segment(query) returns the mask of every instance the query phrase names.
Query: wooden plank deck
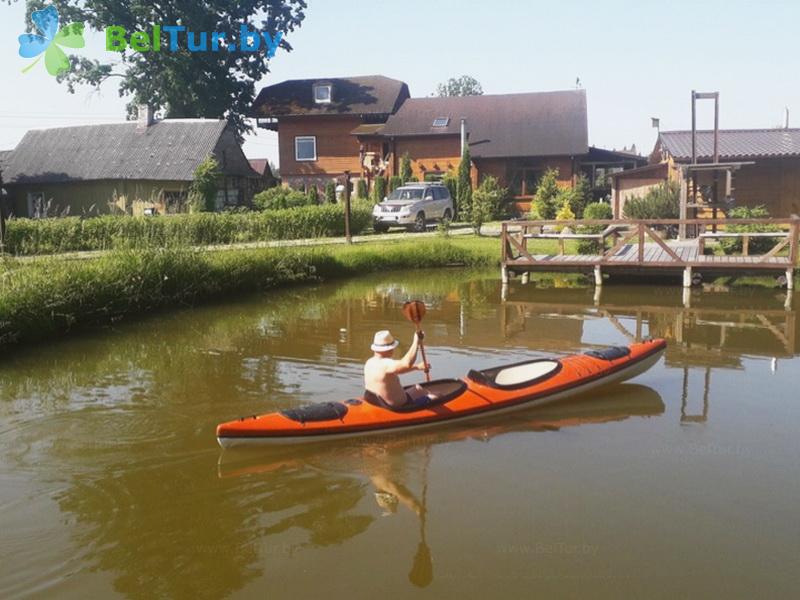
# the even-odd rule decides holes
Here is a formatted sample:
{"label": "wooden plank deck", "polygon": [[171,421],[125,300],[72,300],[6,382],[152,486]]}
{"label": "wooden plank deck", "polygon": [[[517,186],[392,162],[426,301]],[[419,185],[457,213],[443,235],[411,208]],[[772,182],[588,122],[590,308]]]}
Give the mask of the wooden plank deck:
{"label": "wooden plank deck", "polygon": [[[792,274],[798,260],[798,240],[800,236],[800,219],[793,217],[787,220],[750,220],[722,221],[718,224],[772,224],[778,232],[761,236],[778,238],[774,247],[764,255],[748,255],[746,242],[744,255],[708,255],[704,253],[704,242],[697,238],[679,241],[662,239],[662,234],[655,228],[683,224],[700,225],[693,220],[633,221],[587,221],[571,223],[580,228],[586,225],[615,225],[607,230],[614,232],[607,238],[604,234],[602,243],[607,247],[604,254],[565,254],[563,240],[579,240],[596,241],[596,234],[569,233],[564,235],[529,233],[531,227],[541,232],[541,226],[551,226],[556,222],[544,221],[516,223],[521,228],[512,232],[504,223],[501,237],[503,245],[503,277],[506,282],[508,272],[551,271],[565,270],[594,271],[596,281],[600,284],[602,271],[640,273],[650,270],[662,272],[684,272],[684,285],[698,272],[730,272],[743,274],[753,272],[771,272],[786,277],[791,288]],[[559,254],[532,254],[527,242],[538,239],[559,240]],[[728,237],[742,237],[750,234],[727,233]],[[704,220],[703,226],[711,224],[710,220]]]}

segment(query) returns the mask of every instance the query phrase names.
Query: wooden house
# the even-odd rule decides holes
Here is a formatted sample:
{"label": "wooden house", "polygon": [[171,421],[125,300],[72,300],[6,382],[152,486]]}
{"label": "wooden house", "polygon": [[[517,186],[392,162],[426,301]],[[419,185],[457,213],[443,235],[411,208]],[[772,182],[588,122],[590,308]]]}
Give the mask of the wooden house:
{"label": "wooden house", "polygon": [[187,210],[188,191],[196,168],[208,155],[216,158],[223,174],[217,200],[217,208],[248,204],[254,193],[263,187],[262,176],[251,168],[233,132],[224,120],[208,119],[175,119],[155,120],[150,110],[143,107],[138,121],[36,130],[28,131],[14,150],[4,156],[2,166],[4,183],[12,215],[31,218],[68,215],[83,216],[114,213],[137,215],[152,212],[163,214]]}
{"label": "wooden house", "polygon": [[[800,214],[800,129],[775,128],[771,129],[750,129],[720,130],[718,136],[719,162],[733,164],[730,190],[723,190],[727,183],[724,177],[717,176],[717,198],[727,201],[728,206],[751,206],[764,205],[774,217],[787,217],[793,214]],[[665,131],[660,133],[650,160],[654,165],[667,164],[669,168],[653,168],[649,174],[641,170],[641,175],[651,178],[649,184],[656,184],[669,178],[681,177],[678,167],[692,162],[692,131]],[[696,154],[698,163],[709,163],[713,161],[714,133],[706,130],[696,132]],[[698,172],[697,181],[700,197],[706,200],[711,197],[714,183],[714,172]],[[635,177],[636,173],[626,173],[615,176],[619,181]]]}
{"label": "wooden house", "polygon": [[581,172],[589,176],[593,183],[598,170],[635,167],[647,161],[641,157],[590,147],[588,143],[587,104],[585,90],[455,97],[410,98],[407,84],[380,76],[334,79],[294,80],[263,88],[250,113],[259,119],[259,126],[278,131],[282,183],[295,187],[322,186],[331,178],[340,179],[347,170],[353,183],[359,178],[371,180],[378,175],[388,177],[399,174],[402,157],[407,153],[411,160],[413,175],[420,180],[439,177],[458,168],[462,153],[462,135],[471,153],[473,185],[477,185],[483,175],[495,175],[502,185],[510,189],[521,210],[526,210],[540,178],[547,168],[558,169],[560,185],[572,186]]}
{"label": "wooden house", "polygon": [[362,147],[356,134],[382,125],[409,97],[408,86],[401,81],[381,76],[362,76],[360,77],[290,80],[261,89],[249,115],[257,118],[259,127],[277,131],[279,139],[279,159],[282,184],[292,187],[304,187],[315,184],[319,189],[332,179],[339,179],[346,171],[358,177],[367,161],[379,166],[386,156],[380,142],[375,149]]}

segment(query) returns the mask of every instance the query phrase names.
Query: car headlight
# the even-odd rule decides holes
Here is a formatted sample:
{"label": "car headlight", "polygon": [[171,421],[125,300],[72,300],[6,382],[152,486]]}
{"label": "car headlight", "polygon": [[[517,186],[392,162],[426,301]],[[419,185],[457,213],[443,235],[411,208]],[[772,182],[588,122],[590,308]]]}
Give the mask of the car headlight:
{"label": "car headlight", "polygon": [[375,204],[377,205],[374,205],[372,213],[375,214],[379,214],[381,211],[381,207],[379,204]]}
{"label": "car headlight", "polygon": [[405,215],[410,214],[411,210],[411,206],[407,205],[401,208],[400,213],[401,215]]}

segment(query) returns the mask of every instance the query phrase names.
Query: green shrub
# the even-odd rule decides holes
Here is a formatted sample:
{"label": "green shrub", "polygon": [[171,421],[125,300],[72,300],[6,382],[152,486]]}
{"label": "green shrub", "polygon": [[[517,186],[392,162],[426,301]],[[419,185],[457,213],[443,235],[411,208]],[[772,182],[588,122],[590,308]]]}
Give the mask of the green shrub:
{"label": "green shrub", "polygon": [[[575,214],[571,208],[569,202],[569,198],[565,198],[561,206],[556,214],[556,220],[561,221],[571,221],[576,219]],[[565,229],[565,226],[557,226],[555,230],[559,233]]]}
{"label": "green shrub", "polygon": [[508,189],[500,187],[497,178],[490,176],[486,176],[472,195],[472,210],[471,221],[473,228],[477,234],[480,234],[480,229],[484,223],[495,219],[502,218],[506,200],[508,196]]}
{"label": "green shrub", "polygon": [[325,202],[329,204],[334,204],[337,202],[336,195],[336,182],[332,180],[327,182],[325,186],[324,191]]}
{"label": "green shrub", "polygon": [[419,178],[416,176],[412,176],[404,183],[414,183],[419,182]]}
{"label": "green shrub", "polygon": [[443,178],[443,175],[439,173],[425,173],[423,180],[425,182],[441,182]]}
{"label": "green shrub", "polygon": [[559,173],[558,169],[547,169],[541,178],[537,186],[537,189],[531,204],[531,217],[535,219],[550,220],[554,219],[557,211],[563,202],[562,190],[558,184],[558,177]]}
{"label": "green shrub", "polygon": [[310,185],[306,194],[306,203],[309,205],[315,205],[319,204],[319,198],[318,191],[316,185]]}
{"label": "green shrub", "polygon": [[403,182],[400,176],[395,176],[389,177],[389,191],[391,192],[395,190],[401,186]]}
{"label": "green shrub", "polygon": [[367,180],[363,178],[358,180],[356,188],[356,199],[366,200],[369,198],[368,191]]}
{"label": "green shrub", "polygon": [[571,209],[578,219],[583,218],[585,207],[592,202],[593,198],[591,185],[588,178],[583,173],[578,176],[574,187],[570,189],[567,196]]}
{"label": "green shrub", "polygon": [[[586,205],[583,216],[584,220],[609,220],[613,218],[613,212],[610,204],[602,202],[597,202]],[[578,254],[599,254],[603,249],[598,242],[590,240],[579,240],[578,245]],[[586,225],[577,227],[577,233],[588,234],[597,234],[602,232],[606,227],[602,225]]]}
{"label": "green shrub", "polygon": [[[610,204],[603,202],[596,202],[586,205],[583,215],[583,219],[588,220],[611,220],[613,217],[613,212]],[[600,225],[596,225],[595,227],[605,228]]]}
{"label": "green shrub", "polygon": [[[738,207],[728,211],[727,217],[731,219],[746,219],[769,218],[770,214],[764,205],[753,207]],[[780,227],[764,224],[754,224],[750,225],[726,225],[725,232],[736,233],[762,233],[780,231]],[[767,252],[778,243],[778,238],[750,238],[748,248],[748,254],[762,254]],[[720,238],[719,244],[725,254],[740,254],[743,250],[743,238]]]}
{"label": "green shrub", "polygon": [[448,172],[442,177],[442,182],[447,188],[453,201],[455,202],[457,195],[457,177],[453,172]]}
{"label": "green shrub", "polygon": [[373,187],[373,194],[372,198],[375,205],[383,201],[384,198],[387,194],[387,179],[382,176],[378,176],[374,178]]}
{"label": "green shrub", "polygon": [[308,198],[306,194],[288,187],[283,187],[279,186],[265,190],[254,195],[253,200],[253,205],[254,209],[259,211],[283,209],[303,206],[308,203]]}
{"label": "green shrub", "polygon": [[193,210],[198,211],[214,211],[216,207],[216,200],[221,174],[218,162],[212,156],[208,156],[200,163],[194,172],[193,179],[189,187],[189,203]]}
{"label": "green shrub", "polygon": [[[207,245],[303,238],[339,236],[344,234],[344,211],[340,205],[328,204],[320,206],[306,206],[257,212],[195,213],[158,217],[105,216],[82,219],[76,217],[41,219],[11,219],[7,228],[6,250],[11,254],[25,255],[120,248],[154,248],[187,245]],[[354,202],[351,211],[351,224],[353,233],[361,233],[371,224],[371,207],[363,202]]]}
{"label": "green shrub", "polygon": [[412,175],[412,169],[410,156],[408,152],[407,152],[402,155],[399,176],[402,182],[405,183],[411,179]]}
{"label": "green shrub", "polygon": [[457,182],[457,194],[455,206],[456,212],[460,219],[465,220],[471,220],[472,202],[471,163],[471,158],[469,148],[465,146],[458,169]]}
{"label": "green shrub", "polygon": [[680,214],[680,186],[677,182],[671,181],[662,183],[654,187],[643,196],[631,196],[626,199],[623,211],[625,218],[646,220],[663,219],[678,219]]}

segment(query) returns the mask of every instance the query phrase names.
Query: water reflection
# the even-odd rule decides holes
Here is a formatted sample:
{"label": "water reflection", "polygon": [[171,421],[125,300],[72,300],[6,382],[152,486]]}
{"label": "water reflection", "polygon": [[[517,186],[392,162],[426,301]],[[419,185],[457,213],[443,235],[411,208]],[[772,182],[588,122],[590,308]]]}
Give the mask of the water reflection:
{"label": "water reflection", "polygon": [[[300,579],[314,592],[307,574],[314,568],[314,581],[335,581],[342,564],[354,564],[372,550],[393,554],[375,580],[400,573],[404,585],[435,588],[461,548],[436,532],[446,511],[447,527],[469,531],[471,510],[494,511],[494,503],[441,490],[460,485],[448,473],[464,455],[496,457],[474,485],[507,505],[520,507],[513,492],[484,488],[488,473],[527,473],[532,447],[579,470],[593,459],[564,432],[590,435],[625,422],[613,435],[623,437],[640,426],[667,423],[685,435],[715,433],[703,424],[725,415],[718,402],[720,385],[734,386],[729,377],[747,371],[763,385],[796,368],[798,325],[794,300],[775,290],[698,291],[686,307],[680,288],[608,286],[598,293],[591,287],[511,286],[503,303],[496,273],[439,272],[377,275],[339,284],[296,288],[268,295],[160,315],[136,324],[124,324],[6,356],[0,364],[0,522],[7,551],[0,562],[15,578],[0,577],[0,597],[44,589],[58,596],[71,581],[93,580],[108,596],[103,573],[118,594],[128,597],[223,597],[246,588],[254,594]],[[212,435],[218,422],[241,415],[262,413],[312,401],[335,400],[361,392],[361,370],[375,329],[390,328],[407,344],[413,331],[399,311],[403,301],[422,296],[430,306],[425,322],[434,377],[462,375],[469,369],[657,336],[670,340],[663,365],[654,368],[643,385],[623,385],[592,396],[422,435],[265,452],[220,452]],[[494,538],[494,521],[474,553],[499,572],[524,556],[494,551],[509,539]],[[668,464],[674,457],[665,450],[682,442],[668,430],[660,430],[661,447],[637,473],[645,478],[654,463]],[[607,464],[635,464],[650,430],[608,459]],[[580,522],[581,512],[541,521],[551,539],[576,539],[546,524]],[[608,506],[581,507],[598,524],[608,517]],[[621,470],[601,472],[622,489],[632,483]],[[586,446],[601,454],[613,436],[599,435]],[[549,480],[551,492],[567,484],[559,472]],[[539,505],[548,507],[553,497],[540,496]],[[665,467],[659,475],[666,481],[674,474]],[[527,527],[529,514],[513,515]],[[519,448],[518,454],[501,454],[505,447]],[[589,482],[595,473],[587,467],[582,476]],[[473,465],[459,471],[467,478]]]}
{"label": "water reflection", "polygon": [[[511,434],[554,432],[569,428],[657,416],[664,413],[664,403],[656,391],[643,385],[623,384],[552,406],[544,406],[517,413],[514,419],[492,417],[479,425],[447,427],[440,431],[410,436],[406,434],[382,435],[363,440],[283,448],[231,450],[221,454],[218,466],[219,478],[233,478],[285,491],[287,495],[283,502],[271,502],[266,510],[279,512],[293,506],[303,518],[284,519],[263,533],[281,532],[294,525],[311,532],[310,542],[314,544],[339,543],[366,530],[374,519],[348,513],[356,508],[356,497],[349,495],[345,502],[316,490],[319,494],[310,496],[296,494],[297,484],[312,473],[326,481],[346,473],[370,482],[376,505],[384,517],[395,515],[401,508],[416,516],[419,540],[415,554],[409,558],[408,581],[418,587],[427,587],[434,579],[434,558],[426,537],[428,513],[427,498],[429,468],[438,446],[471,441],[489,442]],[[323,522],[331,526],[330,537],[320,537],[317,529]],[[363,487],[358,487],[359,493],[368,493]]]}

